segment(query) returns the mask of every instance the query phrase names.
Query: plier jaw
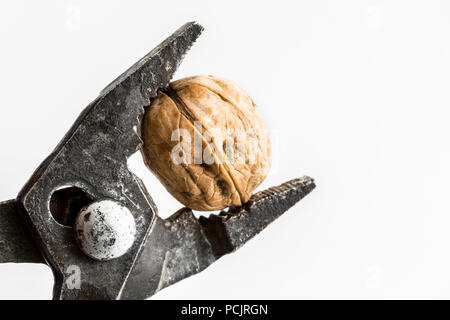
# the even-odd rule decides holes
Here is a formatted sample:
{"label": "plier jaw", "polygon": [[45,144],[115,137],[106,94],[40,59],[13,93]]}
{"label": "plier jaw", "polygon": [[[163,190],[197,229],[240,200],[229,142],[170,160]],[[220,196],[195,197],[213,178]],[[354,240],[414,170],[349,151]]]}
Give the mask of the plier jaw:
{"label": "plier jaw", "polygon": [[[184,208],[165,221],[157,216],[157,208],[142,181],[128,169],[127,159],[142,147],[142,142],[137,131],[144,109],[159,90],[167,87],[184,56],[203,30],[199,24],[191,22],[183,26],[105,88],[95,100],[84,110],[58,146],[34,173],[15,200],[0,204],[0,262],[34,262],[47,263],[55,274],[54,299],[141,299],[149,297],[161,289],[202,270],[222,256],[237,249],[312,190],[315,186],[313,180],[307,177],[297,179],[256,194],[242,207],[232,208],[217,215],[196,219],[190,209]],[[74,240],[73,221],[80,208],[89,203],[105,199],[113,200],[129,209],[137,226],[133,246],[123,256],[107,261],[96,261],[85,255]],[[79,285],[74,285],[74,276],[79,277]]]}

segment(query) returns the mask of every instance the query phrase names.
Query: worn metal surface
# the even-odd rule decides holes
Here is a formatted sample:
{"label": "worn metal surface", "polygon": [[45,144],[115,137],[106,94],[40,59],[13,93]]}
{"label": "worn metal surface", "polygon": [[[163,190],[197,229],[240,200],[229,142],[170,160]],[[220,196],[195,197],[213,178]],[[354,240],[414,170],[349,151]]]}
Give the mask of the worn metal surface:
{"label": "worn metal surface", "polygon": [[190,209],[184,208],[165,220],[157,217],[141,253],[128,279],[121,296],[122,299],[146,299],[160,290],[176,282],[203,270],[222,256],[237,249],[261,231],[269,224],[313,190],[315,186],[313,179],[307,177],[303,177],[255,194],[246,205],[224,211],[217,215],[212,215],[207,218],[203,217],[197,220]]}
{"label": "worn metal surface", "polygon": [[11,262],[16,263],[45,263],[45,262],[38,250],[25,226],[21,220],[16,208],[15,200],[11,200],[0,203],[0,263],[7,263]]}
{"label": "worn metal surface", "polygon": [[[127,159],[142,146],[137,132],[143,109],[157,93],[158,89],[166,87],[185,54],[202,31],[202,27],[195,23],[188,23],[152,51],[104,89],[98,98],[87,107],[55,150],[36,171],[20,193],[17,199],[0,204],[0,262],[48,262],[53,269],[55,277],[54,299],[143,299],[176,282],[201,271],[225,254],[236,250],[309,193],[315,186],[312,178],[304,177],[255,194],[245,206],[224,210],[218,215],[196,218],[190,209],[183,208],[165,221],[157,216],[157,208],[140,180],[128,170]],[[121,257],[108,261],[96,261],[83,253],[76,244],[72,226],[80,209],[90,203],[102,200],[113,200],[129,209],[136,224],[136,238],[130,250]],[[68,281],[73,274],[73,270],[79,270],[81,288],[70,286]],[[27,223],[29,230],[25,230],[22,219]]]}
{"label": "worn metal surface", "polygon": [[[143,113],[143,107],[150,105],[150,99],[157,95],[157,90],[167,86],[183,57],[202,31],[202,27],[195,23],[188,23],[176,32],[103,90],[99,97],[86,108],[54,152],[46,159],[20,193],[17,200],[22,213],[27,221],[37,245],[55,271],[55,280],[54,299],[116,299],[119,295],[143,243],[155,216],[156,208],[150,196],[140,180],[128,170],[127,159],[141,147],[141,141],[135,130]],[[99,263],[85,255],[77,246],[74,240],[72,226],[59,225],[52,216],[49,205],[52,194],[59,189],[65,187],[76,187],[83,191],[94,201],[105,199],[111,199],[120,203],[130,210],[136,222],[136,238],[134,244],[126,254],[114,260]],[[74,288],[65,280],[71,276],[74,267],[80,270],[81,288]]]}

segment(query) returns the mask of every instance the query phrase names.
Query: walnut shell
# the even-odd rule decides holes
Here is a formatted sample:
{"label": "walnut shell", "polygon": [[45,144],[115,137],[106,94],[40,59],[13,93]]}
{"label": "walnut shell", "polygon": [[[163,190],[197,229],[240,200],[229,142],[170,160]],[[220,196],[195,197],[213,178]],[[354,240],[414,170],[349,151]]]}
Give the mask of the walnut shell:
{"label": "walnut shell", "polygon": [[195,210],[219,210],[229,206],[239,206],[247,202],[255,189],[267,176],[271,163],[270,140],[266,129],[259,115],[255,104],[242,90],[230,81],[213,76],[194,76],[172,82],[167,90],[161,91],[146,110],[143,120],[141,132],[144,143],[142,150],[146,164],[174,197],[186,206]]}

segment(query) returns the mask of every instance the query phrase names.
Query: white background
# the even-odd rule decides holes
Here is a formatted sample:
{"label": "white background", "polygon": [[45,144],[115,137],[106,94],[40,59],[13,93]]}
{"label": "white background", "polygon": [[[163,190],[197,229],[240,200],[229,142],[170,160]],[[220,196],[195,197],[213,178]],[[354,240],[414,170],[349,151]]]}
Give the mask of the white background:
{"label": "white background", "polygon": [[[214,74],[234,80],[256,101],[272,134],[274,165],[261,189],[307,174],[316,179],[318,189],[237,252],[221,259],[203,272],[158,293],[154,299],[331,298],[450,298],[450,205],[448,200],[450,175],[449,121],[450,51],[450,2],[446,1],[192,1],[31,1],[2,1],[0,5],[0,199],[13,199],[34,170],[56,145],[85,106],[112,80],[185,22],[197,19],[206,30],[184,60],[175,78],[198,74]],[[53,279],[46,265],[0,265],[0,298],[50,299]],[[181,207],[145,168],[137,155],[129,164],[144,180],[165,218]]]}

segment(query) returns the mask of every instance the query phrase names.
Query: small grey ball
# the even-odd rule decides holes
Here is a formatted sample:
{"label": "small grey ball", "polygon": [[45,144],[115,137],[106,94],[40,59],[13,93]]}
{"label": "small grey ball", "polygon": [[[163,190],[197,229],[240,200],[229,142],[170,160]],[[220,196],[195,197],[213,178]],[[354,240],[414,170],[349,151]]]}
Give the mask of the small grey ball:
{"label": "small grey ball", "polygon": [[134,242],[136,231],[136,227],[133,215],[126,207],[112,200],[101,200],[93,203],[85,207],[79,212],[74,225],[75,238],[79,247],[85,254],[98,261],[105,261],[120,257],[127,252]]}

